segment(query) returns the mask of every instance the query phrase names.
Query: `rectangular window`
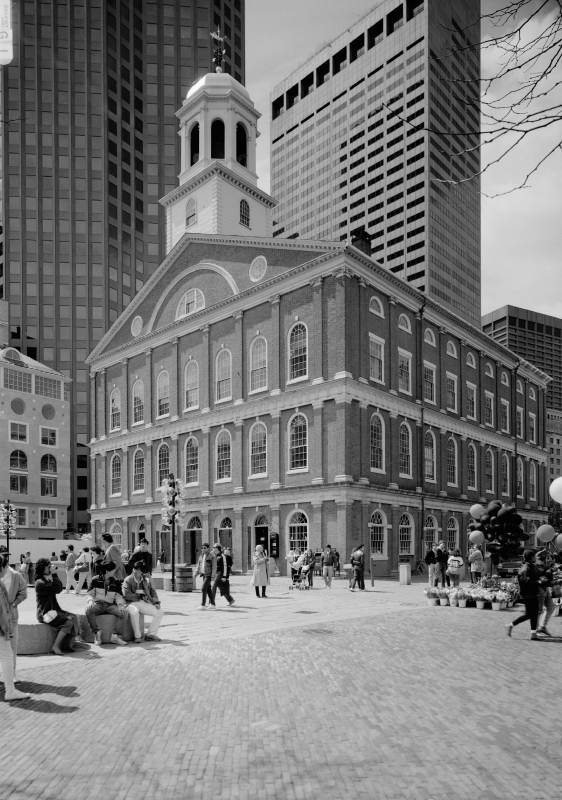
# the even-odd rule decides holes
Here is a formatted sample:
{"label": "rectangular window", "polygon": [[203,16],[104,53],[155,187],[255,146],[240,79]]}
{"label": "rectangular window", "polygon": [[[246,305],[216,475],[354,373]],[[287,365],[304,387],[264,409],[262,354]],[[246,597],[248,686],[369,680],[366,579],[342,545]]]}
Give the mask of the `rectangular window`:
{"label": "rectangular window", "polygon": [[523,409],[519,407],[516,410],[516,436],[519,438],[523,438]]}
{"label": "rectangular window", "polygon": [[424,362],[424,400],[435,405],[435,391],[436,369],[434,365]]}
{"label": "rectangular window", "polygon": [[31,393],[32,389],[32,375],[13,369],[4,366],[4,388],[6,388],[22,392]]}
{"label": "rectangular window", "polygon": [[472,420],[476,420],[476,387],[472,384],[468,383],[466,384],[467,390],[467,418]]}
{"label": "rectangular window", "polygon": [[398,363],[399,385],[399,391],[404,393],[411,394],[411,361],[412,357],[410,353],[399,349]]}
{"label": "rectangular window", "polygon": [[384,384],[384,340],[374,336],[373,334],[369,334],[370,360],[370,377],[373,381]]}
{"label": "rectangular window", "polygon": [[48,528],[56,528],[56,509],[40,509],[40,526]]}
{"label": "rectangular window", "polygon": [[28,432],[28,425],[24,423],[10,422],[10,440],[18,442],[27,442]]}
{"label": "rectangular window", "polygon": [[10,493],[20,494],[27,495],[28,491],[28,482],[27,475],[14,474],[10,474]]}
{"label": "rectangular window", "polygon": [[504,432],[509,432],[509,402],[505,400],[501,400],[501,430]]}
{"label": "rectangular window", "polygon": [[41,496],[57,497],[57,479],[50,477],[41,477]]}
{"label": "rectangular window", "polygon": [[529,439],[530,443],[536,443],[536,415],[532,413],[529,413]]}
{"label": "rectangular window", "polygon": [[493,427],[494,423],[494,415],[493,411],[494,399],[494,395],[486,391],[485,396],[485,424],[489,426]]}
{"label": "rectangular window", "polygon": [[457,377],[449,373],[447,373],[446,382],[447,410],[457,413]]}
{"label": "rectangular window", "polygon": [[35,380],[35,395],[57,399],[61,400],[61,381],[36,375]]}
{"label": "rectangular window", "polygon": [[41,427],[41,444],[45,446],[53,447],[57,447],[57,430],[55,429]]}
{"label": "rectangular window", "polygon": [[16,508],[16,526],[23,526],[23,527],[27,526],[27,509],[23,508]]}

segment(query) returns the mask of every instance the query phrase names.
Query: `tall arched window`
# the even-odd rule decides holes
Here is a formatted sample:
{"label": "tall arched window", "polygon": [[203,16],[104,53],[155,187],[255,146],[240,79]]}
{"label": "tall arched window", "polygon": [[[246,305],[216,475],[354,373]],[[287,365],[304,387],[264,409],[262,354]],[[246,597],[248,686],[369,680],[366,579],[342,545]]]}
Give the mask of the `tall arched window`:
{"label": "tall arched window", "polygon": [[121,403],[120,390],[116,388],[111,392],[110,401],[110,431],[117,430],[121,427]]}
{"label": "tall arched window", "polygon": [[186,210],[186,229],[192,225],[196,222],[197,218],[197,211],[196,200],[193,196],[187,201]]}
{"label": "tall arched window", "polygon": [[244,199],[240,201],[240,224],[250,229],[250,210],[249,203]]}
{"label": "tall arched window", "polygon": [[469,489],[477,489],[476,452],[474,444],[469,444],[467,454],[467,484]]}
{"label": "tall arched window", "polygon": [[523,462],[521,458],[517,458],[517,497],[524,497],[524,475]]}
{"label": "tall arched window", "polygon": [[399,555],[408,555],[413,553],[413,524],[411,516],[405,513],[400,517],[399,524]]}
{"label": "tall arched window", "polygon": [[289,335],[289,362],[288,366],[289,378],[289,382],[301,378],[306,378],[308,374],[307,343],[307,327],[302,323],[296,323],[291,329]]}
{"label": "tall arched window", "polygon": [[185,293],[178,304],[176,312],[176,320],[177,320],[190,315],[205,308],[205,298],[203,292],[197,288],[192,288]]}
{"label": "tall arched window", "polygon": [[449,437],[447,444],[447,481],[448,485],[457,486],[457,447],[456,442],[453,437]]}
{"label": "tall arched window", "polygon": [[450,553],[454,552],[454,550],[458,548],[459,544],[458,539],[459,527],[456,518],[450,517],[447,524],[447,548]]}
{"label": "tall arched window", "polygon": [[264,337],[260,336],[252,341],[250,349],[250,391],[259,391],[267,388],[267,343]]}
{"label": "tall arched window", "polygon": [[185,480],[186,484],[198,484],[198,479],[199,451],[197,438],[191,437],[187,439],[185,447]]}
{"label": "tall arched window", "polygon": [[112,458],[110,467],[111,473],[111,495],[121,495],[121,459],[119,455],[115,454]]}
{"label": "tall arched window", "polygon": [[252,427],[250,433],[250,476],[267,474],[267,430],[265,424],[261,422],[256,422]]}
{"label": "tall arched window", "polygon": [[170,407],[169,402],[170,395],[169,384],[169,375],[166,370],[162,370],[158,375],[157,384],[157,415],[159,417],[168,415]]}
{"label": "tall arched window", "polygon": [[136,380],[133,385],[132,392],[133,416],[133,424],[136,424],[144,422],[144,386],[142,380]]}
{"label": "tall arched window", "polygon": [[509,459],[506,453],[502,453],[501,486],[501,490],[502,494],[509,495]]}
{"label": "tall arched window", "polygon": [[133,492],[144,492],[145,485],[144,472],[144,454],[141,449],[137,449],[134,454],[133,461]]}
{"label": "tall arched window", "polygon": [[248,135],[244,125],[242,123],[238,122],[236,126],[236,161],[246,168],[248,165]]}
{"label": "tall arched window", "polygon": [[307,434],[308,422],[306,417],[302,414],[295,414],[289,424],[289,470],[299,470],[308,468],[308,453]]}
{"label": "tall arched window", "polygon": [[113,539],[114,544],[120,549],[122,545],[122,529],[120,524],[114,523],[110,529],[110,533]]}
{"label": "tall arched window", "polygon": [[370,526],[370,544],[371,556],[377,558],[386,557],[387,550],[386,545],[386,530],[385,519],[380,511],[376,511],[371,515]]}
{"label": "tall arched window", "polygon": [[200,132],[199,123],[196,123],[192,128],[190,134],[190,167],[197,163],[200,157]]}
{"label": "tall arched window", "polygon": [[527,540],[526,545],[528,547],[536,547],[536,535],[537,529],[535,524],[531,524],[528,531],[530,538]]}
{"label": "tall arched window", "polygon": [[437,540],[437,523],[435,517],[431,515],[426,517],[424,527],[424,540],[426,552],[432,549]]}
{"label": "tall arched window", "polygon": [[384,423],[380,414],[376,413],[372,415],[370,423],[370,462],[371,470],[378,472],[385,472],[385,456],[384,449],[385,445],[384,428]]}
{"label": "tall arched window", "polygon": [[201,520],[199,517],[195,516],[190,519],[190,520],[187,526],[188,531],[189,530],[200,530],[202,529],[202,525]]}
{"label": "tall arched window", "polygon": [[294,512],[290,518],[289,523],[289,551],[299,550],[301,553],[305,552],[308,547],[308,520],[306,515],[302,512]]}
{"label": "tall arched window", "polygon": [[432,431],[426,431],[424,439],[424,476],[426,480],[435,481],[436,479],[436,452],[435,437]]}
{"label": "tall arched window", "polygon": [[15,450],[10,455],[10,469],[24,470],[28,470],[28,463],[27,456],[24,452],[20,450]]}
{"label": "tall arched window", "polygon": [[157,457],[158,473],[158,486],[162,486],[164,480],[169,478],[170,468],[169,446],[166,443],[162,443],[159,448]]}
{"label": "tall arched window", "polygon": [[231,437],[229,431],[224,429],[219,432],[216,441],[216,480],[227,480],[231,478]]}
{"label": "tall arched window", "polygon": [[221,349],[218,354],[216,360],[216,394],[215,401],[230,399],[232,395],[232,381],[231,377],[232,371],[232,360],[230,351],[226,349]]}
{"label": "tall arched window", "polygon": [[485,479],[486,491],[490,492],[494,492],[494,460],[492,452],[488,449],[485,456]]}
{"label": "tall arched window", "polygon": [[424,341],[432,346],[436,347],[436,341],[435,336],[432,330],[428,328],[425,330],[424,337]]}
{"label": "tall arched window", "polygon": [[399,430],[399,472],[401,477],[411,477],[411,464],[412,460],[411,453],[411,434],[409,426],[405,423],[401,423]]}
{"label": "tall arched window", "polygon": [[198,408],[199,404],[199,391],[198,387],[199,381],[199,370],[198,363],[192,359],[186,363],[184,379],[185,393],[185,410]]}
{"label": "tall arched window", "polygon": [[50,454],[45,454],[47,455],[42,456],[40,466],[41,472],[46,473],[57,473],[57,462],[54,456]]}
{"label": "tall arched window", "polygon": [[211,123],[211,159],[225,159],[225,126],[223,120],[217,119]]}
{"label": "tall arched window", "polygon": [[531,462],[529,469],[529,476],[530,498],[532,500],[536,500],[536,466],[534,462]]}

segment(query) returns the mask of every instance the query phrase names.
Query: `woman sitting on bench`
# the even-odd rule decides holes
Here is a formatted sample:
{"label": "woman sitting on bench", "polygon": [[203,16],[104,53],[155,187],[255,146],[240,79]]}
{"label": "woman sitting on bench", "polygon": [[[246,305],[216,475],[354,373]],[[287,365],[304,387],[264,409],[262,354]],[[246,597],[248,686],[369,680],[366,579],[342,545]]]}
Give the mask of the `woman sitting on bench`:
{"label": "woman sitting on bench", "polygon": [[42,558],[36,562],[36,580],[35,584],[37,607],[37,618],[40,623],[48,624],[58,632],[54,643],[51,652],[57,655],[64,655],[61,647],[64,641],[68,636],[67,647],[68,651],[74,651],[75,639],[79,632],[78,616],[62,610],[55,596],[63,591],[63,586],[57,574],[51,574],[51,562],[47,559]]}

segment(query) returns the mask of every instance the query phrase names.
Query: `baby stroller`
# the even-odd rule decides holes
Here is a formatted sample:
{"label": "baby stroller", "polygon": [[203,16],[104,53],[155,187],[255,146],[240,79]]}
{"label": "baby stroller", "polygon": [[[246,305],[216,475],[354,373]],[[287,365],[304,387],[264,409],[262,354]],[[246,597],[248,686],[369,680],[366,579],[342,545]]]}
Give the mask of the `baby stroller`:
{"label": "baby stroller", "polygon": [[292,583],[289,587],[289,589],[309,590],[310,588],[308,577],[308,571],[312,568],[312,564],[303,565],[295,563],[294,567],[292,568],[293,572],[293,579]]}

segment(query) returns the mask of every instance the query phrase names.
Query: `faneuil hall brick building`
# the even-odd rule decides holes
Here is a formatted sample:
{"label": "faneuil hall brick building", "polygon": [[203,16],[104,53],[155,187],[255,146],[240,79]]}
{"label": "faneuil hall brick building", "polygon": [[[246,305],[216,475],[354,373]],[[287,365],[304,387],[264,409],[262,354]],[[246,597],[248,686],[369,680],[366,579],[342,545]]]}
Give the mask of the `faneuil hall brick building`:
{"label": "faneuil hall brick building", "polygon": [[276,202],[258,188],[255,170],[256,111],[246,89],[228,74],[209,74],[191,89],[179,113],[183,163],[178,188],[162,199],[168,218],[168,256],[90,356],[92,407],[92,527],[97,538],[107,530],[126,548],[146,535],[154,551],[170,548],[170,532],[162,526],[158,487],[170,471],[187,482],[191,507],[177,541],[180,560],[193,564],[204,540],[233,544],[236,570],[247,570],[257,541],[278,552],[278,567],[284,571],[288,549],[309,546],[316,550],[329,543],[347,557],[352,546],[364,542],[370,548],[375,575],[393,572],[402,558],[418,559],[435,538],[466,548],[469,506],[495,498],[516,500],[529,532],[546,518],[545,375],[378,264],[363,252],[363,241],[353,244],[271,238],[271,214]]}

